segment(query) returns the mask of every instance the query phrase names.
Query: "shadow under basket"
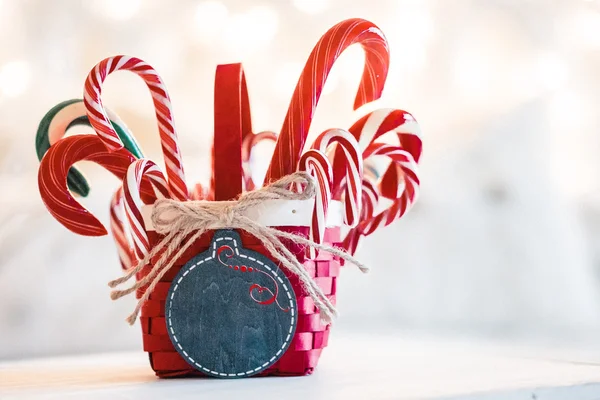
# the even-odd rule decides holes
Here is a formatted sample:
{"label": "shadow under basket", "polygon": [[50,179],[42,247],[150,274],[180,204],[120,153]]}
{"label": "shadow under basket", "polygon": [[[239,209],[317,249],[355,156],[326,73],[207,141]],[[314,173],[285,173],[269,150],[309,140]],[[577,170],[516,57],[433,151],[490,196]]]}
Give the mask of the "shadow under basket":
{"label": "shadow under basket", "polygon": [[[203,235],[193,243],[164,276],[142,308],[140,316],[143,336],[143,349],[149,354],[150,364],[158,377],[205,376],[186,362],[175,349],[167,332],[165,316],[165,303],[172,281],[186,262],[196,255],[208,249],[214,232],[210,231]],[[296,295],[298,311],[297,326],[290,346],[277,362],[256,376],[288,376],[309,375],[314,371],[322,351],[327,346],[330,330],[330,325],[321,324],[320,316],[311,297],[306,294],[297,277],[291,275],[283,268],[281,269],[288,278]],[[328,298],[335,304],[337,281],[341,264],[339,259],[326,252],[320,252],[316,259],[309,259],[304,249],[297,245],[283,240],[284,244],[295,255]],[[243,231],[238,230],[244,247],[270,257],[269,253],[257,239]],[[324,242],[329,245],[338,246],[340,241],[340,227],[333,227],[326,230]],[[309,227],[296,227],[284,226],[277,229],[306,236],[309,232]],[[151,248],[163,238],[153,231],[148,231]],[[137,276],[138,280],[147,275],[151,268],[149,264]],[[139,299],[145,291],[142,287],[136,294]],[[152,265],[158,260],[160,254],[151,260]]]}

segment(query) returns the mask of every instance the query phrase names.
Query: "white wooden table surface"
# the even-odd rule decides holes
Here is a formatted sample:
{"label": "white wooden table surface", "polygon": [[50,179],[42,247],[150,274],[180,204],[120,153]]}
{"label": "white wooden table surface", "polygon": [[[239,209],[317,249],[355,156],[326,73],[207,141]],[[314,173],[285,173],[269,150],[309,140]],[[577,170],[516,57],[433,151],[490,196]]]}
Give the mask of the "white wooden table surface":
{"label": "white wooden table surface", "polygon": [[498,344],[410,337],[396,333],[374,335],[351,332],[333,335],[315,374],[307,377],[279,378],[255,378],[239,380],[195,379],[162,380],[155,378],[149,367],[146,354],[142,352],[105,354],[17,361],[0,363],[0,399],[242,399],[247,400],[258,399],[408,399],[531,400],[600,400],[600,352],[538,347],[519,347]]}

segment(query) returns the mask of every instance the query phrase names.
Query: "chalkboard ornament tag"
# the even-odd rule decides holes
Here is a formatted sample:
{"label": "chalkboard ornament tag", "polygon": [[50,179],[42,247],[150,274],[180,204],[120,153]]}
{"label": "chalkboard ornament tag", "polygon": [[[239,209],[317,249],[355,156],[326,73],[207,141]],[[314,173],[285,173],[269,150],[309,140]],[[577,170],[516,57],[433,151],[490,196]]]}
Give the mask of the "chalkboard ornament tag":
{"label": "chalkboard ornament tag", "polygon": [[257,374],[274,364],[287,350],[293,338],[297,322],[296,296],[289,281],[283,272],[272,260],[261,254],[243,247],[239,234],[232,230],[217,230],[214,235],[208,250],[199,254],[186,263],[175,278],[169,290],[165,307],[168,334],[177,352],[194,368],[207,375],[222,378],[242,378]]}

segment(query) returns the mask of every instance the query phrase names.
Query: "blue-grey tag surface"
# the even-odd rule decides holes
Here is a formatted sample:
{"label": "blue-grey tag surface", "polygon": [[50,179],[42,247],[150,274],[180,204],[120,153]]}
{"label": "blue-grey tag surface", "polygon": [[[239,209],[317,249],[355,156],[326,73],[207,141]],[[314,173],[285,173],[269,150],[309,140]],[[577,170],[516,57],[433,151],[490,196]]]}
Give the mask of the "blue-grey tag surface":
{"label": "blue-grey tag surface", "polygon": [[190,365],[206,374],[223,378],[238,378],[250,376],[261,372],[276,362],[288,348],[293,337],[297,321],[296,296],[289,281],[274,262],[260,253],[243,248],[239,234],[231,230],[220,230],[215,232],[209,249],[193,258],[181,269],[171,285],[165,306],[168,333],[175,348]]}

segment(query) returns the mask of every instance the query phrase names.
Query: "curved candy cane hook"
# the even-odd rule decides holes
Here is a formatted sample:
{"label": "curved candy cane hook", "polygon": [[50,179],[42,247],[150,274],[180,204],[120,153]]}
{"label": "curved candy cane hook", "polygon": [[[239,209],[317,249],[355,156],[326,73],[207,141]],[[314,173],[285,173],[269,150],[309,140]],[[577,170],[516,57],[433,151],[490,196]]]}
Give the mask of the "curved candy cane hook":
{"label": "curved candy cane hook", "polygon": [[166,180],[162,172],[155,163],[147,159],[140,159],[130,165],[123,181],[123,188],[125,203],[125,213],[129,222],[129,226],[131,230],[136,254],[138,259],[142,259],[150,251],[150,245],[146,231],[141,209],[144,203],[141,195],[142,183],[144,179],[149,180],[154,190],[153,200],[147,203],[152,203],[159,198],[169,198],[169,193]]}
{"label": "curved candy cane hook", "polygon": [[[420,127],[413,116],[409,113],[403,110],[387,108],[376,110],[366,115],[357,121],[349,130],[359,142],[362,149],[366,149],[369,145],[385,134],[392,132],[396,134],[400,146],[411,154],[415,162],[418,163],[422,153],[423,146]],[[381,194],[387,198],[394,199],[398,197],[401,193],[397,191],[402,174],[400,166],[396,164],[392,163],[382,175],[380,183]],[[343,169],[343,165],[341,161],[334,159],[334,174]],[[338,151],[335,155],[337,159],[340,152]]]}
{"label": "curved candy cane hook", "polygon": [[250,165],[250,161],[253,148],[259,143],[265,140],[276,142],[277,140],[277,134],[270,131],[265,131],[254,134],[249,134],[245,136],[242,142],[242,161],[244,186],[244,190],[247,191],[253,190],[257,187],[254,182]]}
{"label": "curved candy cane hook", "polygon": [[137,263],[137,259],[134,254],[129,233],[125,224],[123,189],[121,185],[115,192],[111,200],[110,209],[110,220],[109,225],[117,250],[122,269],[127,270]]}
{"label": "curved candy cane hook", "polygon": [[188,200],[188,190],[186,185],[181,153],[179,147],[177,135],[175,129],[171,101],[162,80],[155,70],[141,59],[119,55],[103,60],[93,68],[86,79],[84,93],[84,101],[90,122],[103,142],[111,152],[122,148],[123,144],[111,124],[101,100],[101,91],[102,85],[107,76],[115,71],[126,70],[134,72],[144,80],[151,93],[156,112],[163,154],[165,161],[169,187],[172,197],[181,200]]}
{"label": "curved candy cane hook", "polygon": [[100,139],[92,135],[76,135],[61,139],[49,149],[42,159],[38,173],[38,185],[42,199],[49,212],[63,225],[70,230],[76,233],[87,236],[103,236],[108,232],[100,221],[76,200],[72,196],[67,187],[67,175],[72,165],[79,161],[85,160],[94,162],[100,165],[122,180],[128,166],[136,160],[128,150],[122,149],[109,153]]}
{"label": "curved candy cane hook", "polygon": [[313,50],[300,77],[291,101],[266,177],[266,182],[278,179],[295,171],[307,137],[312,118],[321,94],[324,84],[333,65],[341,53],[352,44],[360,43],[366,53],[365,66],[354,105],[355,109],[380,97],[387,77],[389,60],[389,51],[387,42],[381,30],[371,22],[360,19],[349,19],[335,25],[321,38]]}
{"label": "curved candy cane hook", "polygon": [[[39,124],[36,136],[36,153],[40,161],[49,148],[59,140],[64,137],[68,129],[81,125],[91,126],[86,111],[83,100],[79,99],[73,99],[59,103],[48,111]],[[112,126],[123,143],[125,148],[136,158],[141,158],[143,155],[138,145],[129,129],[119,117],[109,109],[106,110]],[[71,191],[80,196],[85,197],[89,194],[89,184],[83,175],[77,168],[72,167],[67,176],[68,187]]]}

